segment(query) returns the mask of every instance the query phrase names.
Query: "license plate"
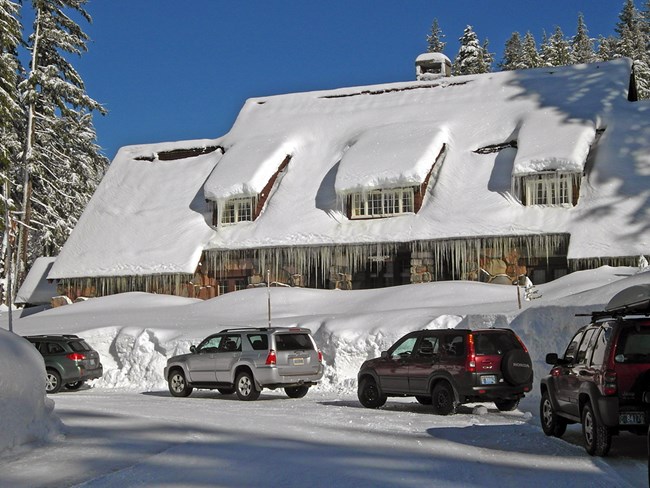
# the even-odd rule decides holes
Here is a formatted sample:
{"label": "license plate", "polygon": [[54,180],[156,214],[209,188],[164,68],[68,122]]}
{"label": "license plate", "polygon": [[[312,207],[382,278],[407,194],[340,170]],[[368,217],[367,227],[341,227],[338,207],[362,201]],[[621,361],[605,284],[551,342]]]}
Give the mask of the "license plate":
{"label": "license plate", "polygon": [[304,365],[304,358],[293,358],[293,365],[295,366],[299,366]]}
{"label": "license plate", "polygon": [[491,385],[496,384],[496,376],[494,375],[483,375],[480,377],[480,381],[481,385]]}
{"label": "license plate", "polygon": [[632,413],[623,413],[619,414],[619,424],[624,425],[641,425],[645,424],[645,414],[642,412],[634,412]]}

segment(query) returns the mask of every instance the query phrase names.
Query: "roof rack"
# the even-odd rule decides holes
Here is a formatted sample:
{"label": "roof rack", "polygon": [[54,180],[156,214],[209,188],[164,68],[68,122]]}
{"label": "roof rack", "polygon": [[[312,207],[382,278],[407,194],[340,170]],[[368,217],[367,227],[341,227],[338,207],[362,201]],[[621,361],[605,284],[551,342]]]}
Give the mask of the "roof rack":
{"label": "roof rack", "polygon": [[591,316],[593,320],[604,318],[615,318],[627,315],[641,315],[650,316],[650,284],[641,284],[632,286],[622,290],[612,297],[605,308],[605,310],[592,312],[588,314],[576,314],[576,316]]}

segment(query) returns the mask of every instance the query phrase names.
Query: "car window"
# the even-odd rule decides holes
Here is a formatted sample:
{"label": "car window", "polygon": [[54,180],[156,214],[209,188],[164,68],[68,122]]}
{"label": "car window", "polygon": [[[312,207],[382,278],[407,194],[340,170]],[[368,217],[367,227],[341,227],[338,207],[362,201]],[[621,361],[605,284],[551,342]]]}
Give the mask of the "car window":
{"label": "car window", "polygon": [[626,327],[621,330],[616,351],[615,361],[619,363],[650,363],[650,327]]}
{"label": "car window", "polygon": [[265,334],[247,334],[247,338],[253,350],[268,350],[268,336]]}
{"label": "car window", "polygon": [[205,339],[198,347],[197,351],[201,353],[214,353],[218,352],[221,341],[223,336],[216,336]]}
{"label": "car window", "polygon": [[241,351],[241,336],[237,334],[231,335],[222,336],[218,352],[234,352]]}
{"label": "car window", "polygon": [[523,349],[522,345],[512,333],[502,332],[492,332],[488,333],[478,333],[474,334],[475,351],[477,355],[502,355],[511,350],[516,349]]}
{"label": "car window", "polygon": [[313,344],[308,334],[304,333],[293,333],[289,334],[276,334],[275,339],[277,351],[302,350],[313,350],[314,348]]}
{"label": "car window", "polygon": [[71,341],[67,343],[74,352],[79,352],[90,351],[91,349],[85,341]]}
{"label": "car window", "polygon": [[395,345],[390,354],[391,359],[397,359],[401,358],[408,357],[412,354],[417,340],[417,336],[412,336],[403,339]]}
{"label": "car window", "polygon": [[442,350],[446,355],[454,357],[460,357],[464,356],[465,352],[465,333],[461,334],[451,334],[443,336],[441,346]]}
{"label": "car window", "polygon": [[424,336],[418,348],[418,354],[422,356],[429,356],[439,353],[439,340],[437,336]]}
{"label": "car window", "polygon": [[599,332],[593,335],[591,341],[593,344],[593,353],[591,362],[592,366],[597,367],[602,366],[605,361],[605,355],[608,342],[611,335],[612,327],[607,325],[603,327]]}
{"label": "car window", "polygon": [[590,341],[593,335],[594,335],[595,329],[591,328],[586,330],[584,334],[576,355],[575,364],[586,364],[588,357],[588,347],[591,343]]}
{"label": "car window", "polygon": [[563,357],[567,363],[573,363],[575,360],[575,354],[576,356],[578,346],[583,335],[583,331],[579,331],[573,338],[567,347]]}
{"label": "car window", "polygon": [[57,354],[65,352],[65,351],[62,346],[56,343],[47,343],[47,345],[46,350],[47,354]]}

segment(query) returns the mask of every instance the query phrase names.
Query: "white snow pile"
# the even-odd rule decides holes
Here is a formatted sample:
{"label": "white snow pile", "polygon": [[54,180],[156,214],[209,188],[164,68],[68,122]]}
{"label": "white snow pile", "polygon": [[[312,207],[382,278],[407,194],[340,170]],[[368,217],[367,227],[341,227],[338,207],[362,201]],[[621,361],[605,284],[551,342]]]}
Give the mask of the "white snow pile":
{"label": "white snow pile", "polygon": [[10,450],[23,444],[47,440],[58,434],[60,423],[53,413],[54,401],[45,396],[45,369],[42,357],[33,345],[26,340],[4,329],[0,329],[0,390],[2,397],[0,404],[0,452]]}

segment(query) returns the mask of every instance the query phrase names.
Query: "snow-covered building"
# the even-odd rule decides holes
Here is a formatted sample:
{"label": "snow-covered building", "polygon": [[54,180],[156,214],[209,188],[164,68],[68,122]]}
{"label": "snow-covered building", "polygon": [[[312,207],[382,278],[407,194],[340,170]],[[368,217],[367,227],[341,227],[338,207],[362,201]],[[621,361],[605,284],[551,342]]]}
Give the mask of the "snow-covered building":
{"label": "snow-covered building", "polygon": [[441,53],[423,53],[417,57],[415,62],[416,72],[416,80],[421,81],[434,79],[442,77],[447,77],[451,76],[452,66],[451,60],[445,55]]}
{"label": "snow-covered building", "polygon": [[633,265],[650,250],[650,102],[636,101],[630,60],[620,59],[611,62],[503,72],[256,98],[247,100],[230,132],[218,139],[124,147],[120,150],[48,275],[72,298],[141,290],[206,298],[266,281],[268,269],[271,281],[298,286],[341,288],[370,288],[445,279],[468,279],[511,283],[524,274],[540,284],[575,270],[604,265]]}

